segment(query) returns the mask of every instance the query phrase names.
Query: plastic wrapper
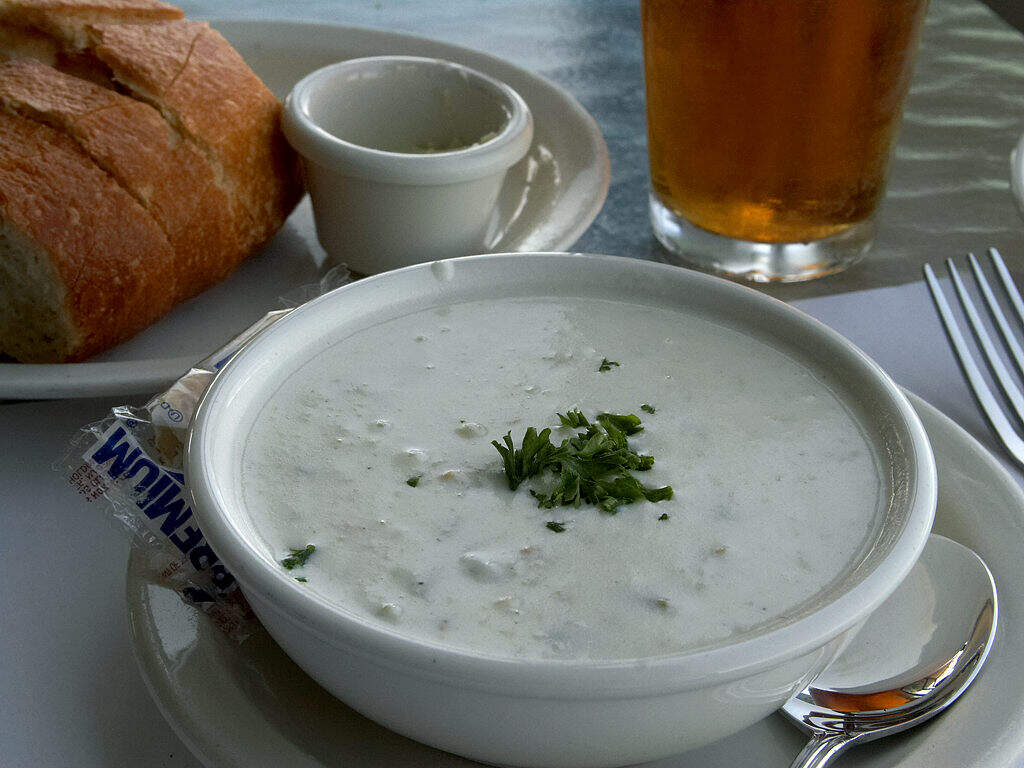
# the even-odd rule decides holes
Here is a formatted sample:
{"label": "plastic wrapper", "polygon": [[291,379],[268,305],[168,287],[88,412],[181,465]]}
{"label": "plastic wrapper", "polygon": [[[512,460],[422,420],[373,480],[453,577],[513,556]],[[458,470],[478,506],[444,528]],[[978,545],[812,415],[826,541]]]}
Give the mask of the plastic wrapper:
{"label": "plastic wrapper", "polygon": [[[249,635],[256,622],[234,578],[212,549],[194,519],[182,469],[183,453],[189,425],[201,397],[220,368],[248,342],[292,310],[284,309],[270,312],[224,346],[196,364],[166,390],[154,396],[142,407],[118,405],[102,420],[86,425],[75,435],[58,467],[72,488],[90,502],[106,502],[111,512],[131,533],[143,553],[153,581],[174,589],[185,602],[204,612],[223,631],[239,642]],[[335,267],[316,285],[303,287],[282,300],[294,306],[348,281],[348,272]]]}

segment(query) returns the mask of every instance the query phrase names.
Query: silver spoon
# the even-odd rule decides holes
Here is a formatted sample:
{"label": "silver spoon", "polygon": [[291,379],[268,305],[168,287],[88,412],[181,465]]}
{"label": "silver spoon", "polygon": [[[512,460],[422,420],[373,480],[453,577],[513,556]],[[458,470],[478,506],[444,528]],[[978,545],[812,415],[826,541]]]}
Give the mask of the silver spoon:
{"label": "silver spoon", "polygon": [[933,533],[917,563],[901,586],[872,614],[850,644],[823,673],[785,705],[781,711],[812,737],[790,768],[821,768],[851,745],[866,742],[911,728],[942,712],[968,688],[984,664],[995,638],[999,606],[994,582],[987,566],[972,550]]}

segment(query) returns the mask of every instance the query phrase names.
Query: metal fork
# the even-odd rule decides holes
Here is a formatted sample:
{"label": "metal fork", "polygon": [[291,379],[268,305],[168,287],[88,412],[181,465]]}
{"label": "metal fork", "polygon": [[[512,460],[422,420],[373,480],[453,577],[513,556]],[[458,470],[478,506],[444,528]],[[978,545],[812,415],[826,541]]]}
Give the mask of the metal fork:
{"label": "metal fork", "polygon": [[[931,266],[925,264],[924,275],[949,339],[966,379],[982,410],[1001,441],[1015,460],[1024,467],[1024,441],[1008,418],[978,366],[964,338]],[[975,306],[952,259],[946,259],[946,265],[961,306],[993,375],[1020,423],[1024,425],[1024,395],[1003,361]],[[1024,378],[1024,352],[1013,331],[975,256],[969,253],[968,261],[984,301],[1020,376]],[[988,253],[994,269],[1016,314],[1017,321],[1024,327],[1024,302],[1001,256],[995,248],[989,248]]]}

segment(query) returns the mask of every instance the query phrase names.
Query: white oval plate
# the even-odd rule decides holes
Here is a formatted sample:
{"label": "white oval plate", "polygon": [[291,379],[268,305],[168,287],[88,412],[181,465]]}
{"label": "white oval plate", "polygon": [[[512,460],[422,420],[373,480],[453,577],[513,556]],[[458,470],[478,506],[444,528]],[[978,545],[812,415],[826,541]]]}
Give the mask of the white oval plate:
{"label": "white oval plate", "polygon": [[[168,589],[150,583],[143,575],[143,555],[134,549],[125,578],[132,646],[148,688],[173,729],[206,766],[247,768],[252,765],[284,765],[311,768],[358,766],[364,768],[473,766],[478,764],[418,744],[372,723],[323,691],[282,652],[264,631],[237,646]],[[898,765],[904,768],[1015,768],[1024,757],[1024,656],[1024,587],[1019,578],[1019,564],[1024,556],[1024,492],[986,450],[957,425],[919,398],[908,395],[923,421],[935,450],[939,480],[939,505],[934,530],[976,550],[992,569],[1002,601],[1001,627],[987,665],[968,693],[947,713],[926,726],[849,751],[842,765],[875,768]],[[802,746],[805,738],[780,716],[773,716],[730,738],[703,749],[651,764],[666,768],[786,768]]]}
{"label": "white oval plate", "polygon": [[[323,24],[243,20],[215,20],[211,24],[223,34],[278,97],[283,98],[297,81],[316,68],[341,60],[379,54],[411,55],[450,59],[509,83],[527,101],[534,115],[535,135],[528,155],[510,171],[499,199],[498,232],[489,249],[493,251],[559,251],[568,249],[595,219],[607,195],[610,176],[608,150],[596,122],[569,93],[547,79],[488,54],[433,40],[381,30]],[[86,397],[119,394],[153,394],[267,312],[281,307],[279,296],[318,279],[324,256],[315,236],[310,205],[306,197],[271,243],[224,282],[173,309],[172,314],[115,348],[85,363],[52,365],[0,363],[0,398]]]}

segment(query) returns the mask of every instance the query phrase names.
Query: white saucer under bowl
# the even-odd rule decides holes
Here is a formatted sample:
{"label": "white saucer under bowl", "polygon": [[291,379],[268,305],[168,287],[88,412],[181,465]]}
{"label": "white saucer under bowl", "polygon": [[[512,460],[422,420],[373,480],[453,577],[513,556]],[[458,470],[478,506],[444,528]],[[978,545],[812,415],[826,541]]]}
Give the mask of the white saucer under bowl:
{"label": "white saucer under bowl", "polygon": [[[312,768],[342,766],[366,768],[471,766],[477,764],[411,741],[370,722],[323,691],[282,652],[264,631],[238,646],[170,591],[146,580],[139,551],[134,549],[128,565],[126,590],[132,645],[148,688],[174,730],[205,765],[226,768],[272,765]],[[921,399],[908,394],[931,439],[938,467],[939,502],[934,531],[975,549],[991,567],[1003,604],[1002,623],[993,651],[977,682],[949,712],[926,726],[849,751],[843,765],[876,768],[1015,768],[1024,758],[1024,638],[1024,587],[1019,580],[1019,564],[1024,557],[1024,494],[997,461],[965,431]],[[785,768],[799,751],[806,738],[779,716],[773,716],[730,738],[699,750],[651,764],[660,768]]]}

